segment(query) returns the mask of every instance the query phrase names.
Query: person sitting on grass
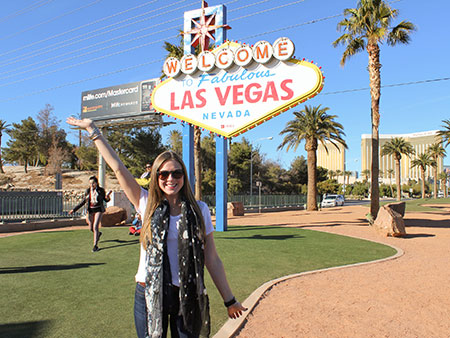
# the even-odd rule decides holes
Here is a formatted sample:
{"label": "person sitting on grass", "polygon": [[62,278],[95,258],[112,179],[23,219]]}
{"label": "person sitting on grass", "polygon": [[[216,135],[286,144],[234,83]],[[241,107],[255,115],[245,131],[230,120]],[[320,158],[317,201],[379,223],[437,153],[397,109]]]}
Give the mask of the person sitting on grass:
{"label": "person sitting on grass", "polygon": [[129,230],[130,230],[129,233],[130,235],[134,235],[136,236],[140,235],[140,231],[142,227],[142,222],[140,213],[136,213],[135,217]]}

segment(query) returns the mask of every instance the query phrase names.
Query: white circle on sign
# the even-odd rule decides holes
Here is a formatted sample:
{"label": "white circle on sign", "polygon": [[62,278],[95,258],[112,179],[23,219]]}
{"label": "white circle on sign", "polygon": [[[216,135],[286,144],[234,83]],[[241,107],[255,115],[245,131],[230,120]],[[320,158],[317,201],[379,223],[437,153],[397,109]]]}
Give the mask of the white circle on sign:
{"label": "white circle on sign", "polygon": [[273,47],[273,56],[277,59],[281,61],[285,61],[291,58],[294,54],[295,50],[295,46],[293,42],[288,38],[284,37],[280,37],[274,42]]}
{"label": "white circle on sign", "polygon": [[253,52],[253,58],[256,62],[264,64],[270,60],[273,54],[273,49],[270,43],[262,40],[262,41],[257,42],[254,46],[252,50]]}
{"label": "white circle on sign", "polygon": [[222,49],[216,53],[216,57],[215,64],[218,68],[222,69],[226,69],[230,67],[233,63],[234,59],[234,55],[233,51],[229,48],[224,48]]}
{"label": "white circle on sign", "polygon": [[247,45],[242,45],[244,46],[239,47],[235,52],[234,60],[235,64],[242,67],[248,65],[253,59],[253,53],[251,48]]}
{"label": "white circle on sign", "polygon": [[189,54],[188,55],[184,55],[181,59],[180,64],[181,62],[181,71],[185,74],[191,74],[195,72],[197,68],[197,57],[196,59],[195,55]]}
{"label": "white circle on sign", "polygon": [[198,69],[204,72],[207,72],[213,69],[215,65],[215,55],[210,51],[204,51],[199,54],[197,59],[198,63],[197,68],[198,66]]}
{"label": "white circle on sign", "polygon": [[180,73],[181,67],[180,62],[177,58],[173,57],[170,57],[165,60],[163,67],[163,70],[164,74],[168,77],[175,77]]}

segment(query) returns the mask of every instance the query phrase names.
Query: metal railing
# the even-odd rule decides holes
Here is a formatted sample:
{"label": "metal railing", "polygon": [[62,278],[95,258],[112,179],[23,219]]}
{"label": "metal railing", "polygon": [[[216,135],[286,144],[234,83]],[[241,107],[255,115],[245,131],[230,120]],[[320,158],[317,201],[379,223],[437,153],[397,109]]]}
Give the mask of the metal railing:
{"label": "metal railing", "polygon": [[0,222],[11,221],[21,221],[41,219],[47,219],[64,218],[83,215],[86,211],[84,206],[72,216],[67,213],[80,202],[84,196],[65,194],[61,191],[51,191],[47,192],[37,191],[16,191],[6,192],[0,191]]}
{"label": "metal railing", "polygon": [[[83,200],[83,194],[78,194],[66,193],[62,191],[51,191],[47,192],[35,191],[0,191],[0,222],[10,222],[43,219],[54,219],[61,218],[78,217],[86,213],[86,207],[81,208],[72,216],[67,213]],[[228,202],[242,202],[246,210],[262,208],[293,207],[303,206],[306,202],[306,195],[263,195],[259,196],[239,195],[232,195],[228,197]],[[215,195],[204,195],[203,200],[213,211],[215,208]]]}
{"label": "metal railing", "polygon": [[[306,203],[306,195],[261,195],[261,199],[257,194],[256,196],[244,195],[229,195],[228,198],[228,202],[242,202],[245,208],[257,208],[261,205],[262,208],[271,207],[286,207],[301,206]],[[201,199],[211,207],[215,207],[215,195],[206,195]]]}

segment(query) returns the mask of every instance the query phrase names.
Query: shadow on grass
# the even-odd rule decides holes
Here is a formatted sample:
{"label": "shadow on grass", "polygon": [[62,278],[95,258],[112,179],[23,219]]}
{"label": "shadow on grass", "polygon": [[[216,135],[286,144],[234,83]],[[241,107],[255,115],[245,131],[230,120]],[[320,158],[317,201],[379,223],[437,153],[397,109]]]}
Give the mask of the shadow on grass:
{"label": "shadow on grass", "polygon": [[[66,270],[85,268],[96,265],[102,265],[106,263],[77,263],[79,264],[61,265],[42,265],[23,267],[8,267],[0,268],[0,275],[4,274],[27,273],[34,272],[53,271]],[[0,337],[4,337],[1,334]]]}
{"label": "shadow on grass", "polygon": [[269,230],[273,229],[277,227],[282,227],[282,224],[273,224],[275,225],[265,226],[257,226],[259,225],[251,226],[232,226],[227,228],[227,232],[239,231],[256,230]]}
{"label": "shadow on grass", "polygon": [[230,239],[234,240],[239,239],[248,239],[267,240],[287,240],[297,238],[304,238],[304,236],[294,235],[264,235],[256,234],[252,236],[228,237],[220,237],[220,239]]}
{"label": "shadow on grass", "polygon": [[50,325],[51,321],[47,320],[43,321],[35,321],[25,322],[6,324],[0,324],[0,337],[17,338],[21,338],[26,337],[30,338],[35,337],[42,336],[41,334],[44,328]]}
{"label": "shadow on grass", "polygon": [[100,247],[100,251],[120,247],[131,245],[135,245],[139,243],[139,239],[137,238],[138,239],[128,240],[122,240],[118,239],[112,240],[105,240],[100,242],[99,247],[101,244],[110,243],[117,243],[116,245],[112,245],[105,247]]}
{"label": "shadow on grass", "polygon": [[294,221],[291,223],[275,223],[262,225],[246,226],[236,226],[228,227],[227,232],[239,231],[254,230],[268,230],[278,228],[298,228],[321,227],[327,227],[331,226],[336,227],[346,225],[360,226],[364,227],[368,227],[369,225],[367,220],[363,218],[357,218],[359,219],[335,222],[331,220],[318,221],[303,223]]}

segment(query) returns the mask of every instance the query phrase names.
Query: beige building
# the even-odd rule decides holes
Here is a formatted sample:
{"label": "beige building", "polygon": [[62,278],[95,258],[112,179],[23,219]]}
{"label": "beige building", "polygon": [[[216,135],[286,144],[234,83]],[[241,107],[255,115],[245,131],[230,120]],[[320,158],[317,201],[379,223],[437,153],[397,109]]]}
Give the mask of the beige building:
{"label": "beige building", "polygon": [[[345,169],[345,160],[346,150],[341,144],[337,144],[338,148],[332,144],[328,140],[326,143],[326,147],[319,142],[317,153],[317,165],[324,168],[335,171],[339,170],[343,172]],[[337,180],[343,180],[342,177]]]}
{"label": "beige building", "polygon": [[[406,134],[379,134],[379,150],[381,153],[382,146],[393,138],[400,137],[411,143],[417,155],[426,152],[427,148],[440,140],[437,135],[437,130],[433,131],[429,131]],[[401,181],[406,183],[407,179],[412,179],[419,181],[421,175],[419,167],[411,168],[411,161],[415,158],[414,154],[410,157],[402,155],[400,166],[401,176]],[[367,169],[370,170],[371,162],[371,134],[363,134],[361,137],[361,170],[363,171]],[[379,156],[380,170],[382,173],[383,182],[388,183],[389,179],[388,170],[391,169],[395,170],[395,164],[393,156]],[[438,159],[438,172],[443,172],[443,158]],[[433,176],[432,168],[428,167],[426,173],[426,179]],[[392,180],[395,180],[395,172],[392,176]]]}

